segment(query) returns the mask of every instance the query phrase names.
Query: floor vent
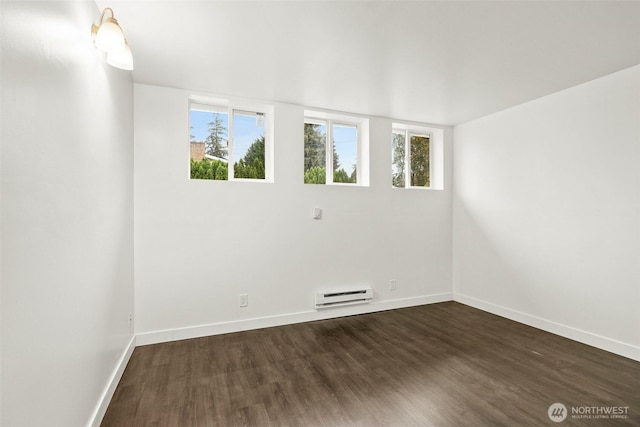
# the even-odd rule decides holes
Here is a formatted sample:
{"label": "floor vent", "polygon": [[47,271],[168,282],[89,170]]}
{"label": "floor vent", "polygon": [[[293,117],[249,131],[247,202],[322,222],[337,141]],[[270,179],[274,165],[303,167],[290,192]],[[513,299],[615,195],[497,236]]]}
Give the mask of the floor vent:
{"label": "floor vent", "polygon": [[370,288],[353,288],[355,289],[341,290],[335,290],[315,293],[315,308],[317,309],[326,308],[349,305],[367,303],[373,299],[373,290]]}

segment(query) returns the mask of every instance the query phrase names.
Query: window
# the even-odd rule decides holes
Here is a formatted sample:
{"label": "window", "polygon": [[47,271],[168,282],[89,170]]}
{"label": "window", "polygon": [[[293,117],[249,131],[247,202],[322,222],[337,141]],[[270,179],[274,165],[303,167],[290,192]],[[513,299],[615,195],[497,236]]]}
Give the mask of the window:
{"label": "window", "polygon": [[393,188],[418,188],[436,190],[444,190],[444,154],[445,150],[444,139],[444,129],[411,124],[393,123],[391,135],[391,182]]}
{"label": "window", "polygon": [[270,181],[272,160],[269,115],[266,109],[238,108],[231,106],[219,106],[192,102],[190,106],[190,179],[225,180],[249,180]]}
{"label": "window", "polygon": [[368,173],[368,166],[364,160],[367,157],[363,155],[366,139],[362,135],[366,133],[364,124],[368,124],[368,120],[355,117],[332,115],[316,112],[305,112],[304,131],[304,184],[334,184],[367,185]]}
{"label": "window", "polygon": [[[432,177],[433,137],[434,132],[430,129],[394,124],[392,132],[392,145],[391,149],[392,159],[392,186],[398,188],[408,188],[413,187],[430,188],[434,187]],[[441,130],[435,131],[440,134]],[[440,185],[435,187],[440,189]]]}

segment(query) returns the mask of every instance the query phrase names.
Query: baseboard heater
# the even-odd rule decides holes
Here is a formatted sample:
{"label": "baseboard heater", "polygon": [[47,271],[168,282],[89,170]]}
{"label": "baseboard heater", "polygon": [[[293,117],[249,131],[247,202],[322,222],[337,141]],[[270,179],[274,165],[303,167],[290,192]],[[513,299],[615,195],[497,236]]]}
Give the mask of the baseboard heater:
{"label": "baseboard heater", "polygon": [[319,292],[315,292],[315,308],[318,309],[342,306],[348,305],[368,303],[373,299],[373,290],[370,288],[364,287],[366,288],[357,288],[341,290],[335,290]]}

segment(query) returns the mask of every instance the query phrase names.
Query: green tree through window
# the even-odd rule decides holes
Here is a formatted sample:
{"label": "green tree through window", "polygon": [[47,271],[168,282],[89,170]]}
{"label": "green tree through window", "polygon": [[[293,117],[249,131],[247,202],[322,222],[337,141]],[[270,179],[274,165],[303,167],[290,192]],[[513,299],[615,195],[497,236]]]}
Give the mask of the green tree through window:
{"label": "green tree through window", "polygon": [[228,154],[227,148],[227,129],[222,118],[220,113],[213,113],[213,120],[208,124],[209,128],[209,134],[205,141],[205,153],[211,156],[226,159]]}
{"label": "green tree through window", "polygon": [[234,163],[234,178],[257,179],[265,179],[265,168],[264,164],[265,154],[265,139],[263,135],[254,141],[243,158],[238,162]]}
{"label": "green tree through window", "polygon": [[410,162],[411,168],[410,172],[411,178],[411,186],[418,187],[430,187],[430,166],[429,162],[430,138],[425,136],[411,136],[410,147]]}
{"label": "green tree through window", "polygon": [[405,188],[405,156],[406,155],[405,148],[406,139],[404,133],[392,132],[392,184],[394,187]]}

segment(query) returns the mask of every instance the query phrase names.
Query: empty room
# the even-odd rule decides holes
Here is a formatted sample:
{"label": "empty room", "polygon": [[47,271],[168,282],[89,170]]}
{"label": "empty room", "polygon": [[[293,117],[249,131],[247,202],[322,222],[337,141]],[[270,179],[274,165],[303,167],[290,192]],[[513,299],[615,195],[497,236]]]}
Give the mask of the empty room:
{"label": "empty room", "polygon": [[0,423],[1,427],[222,426],[640,426],[640,1],[249,1],[1,0],[0,5],[0,344]]}

